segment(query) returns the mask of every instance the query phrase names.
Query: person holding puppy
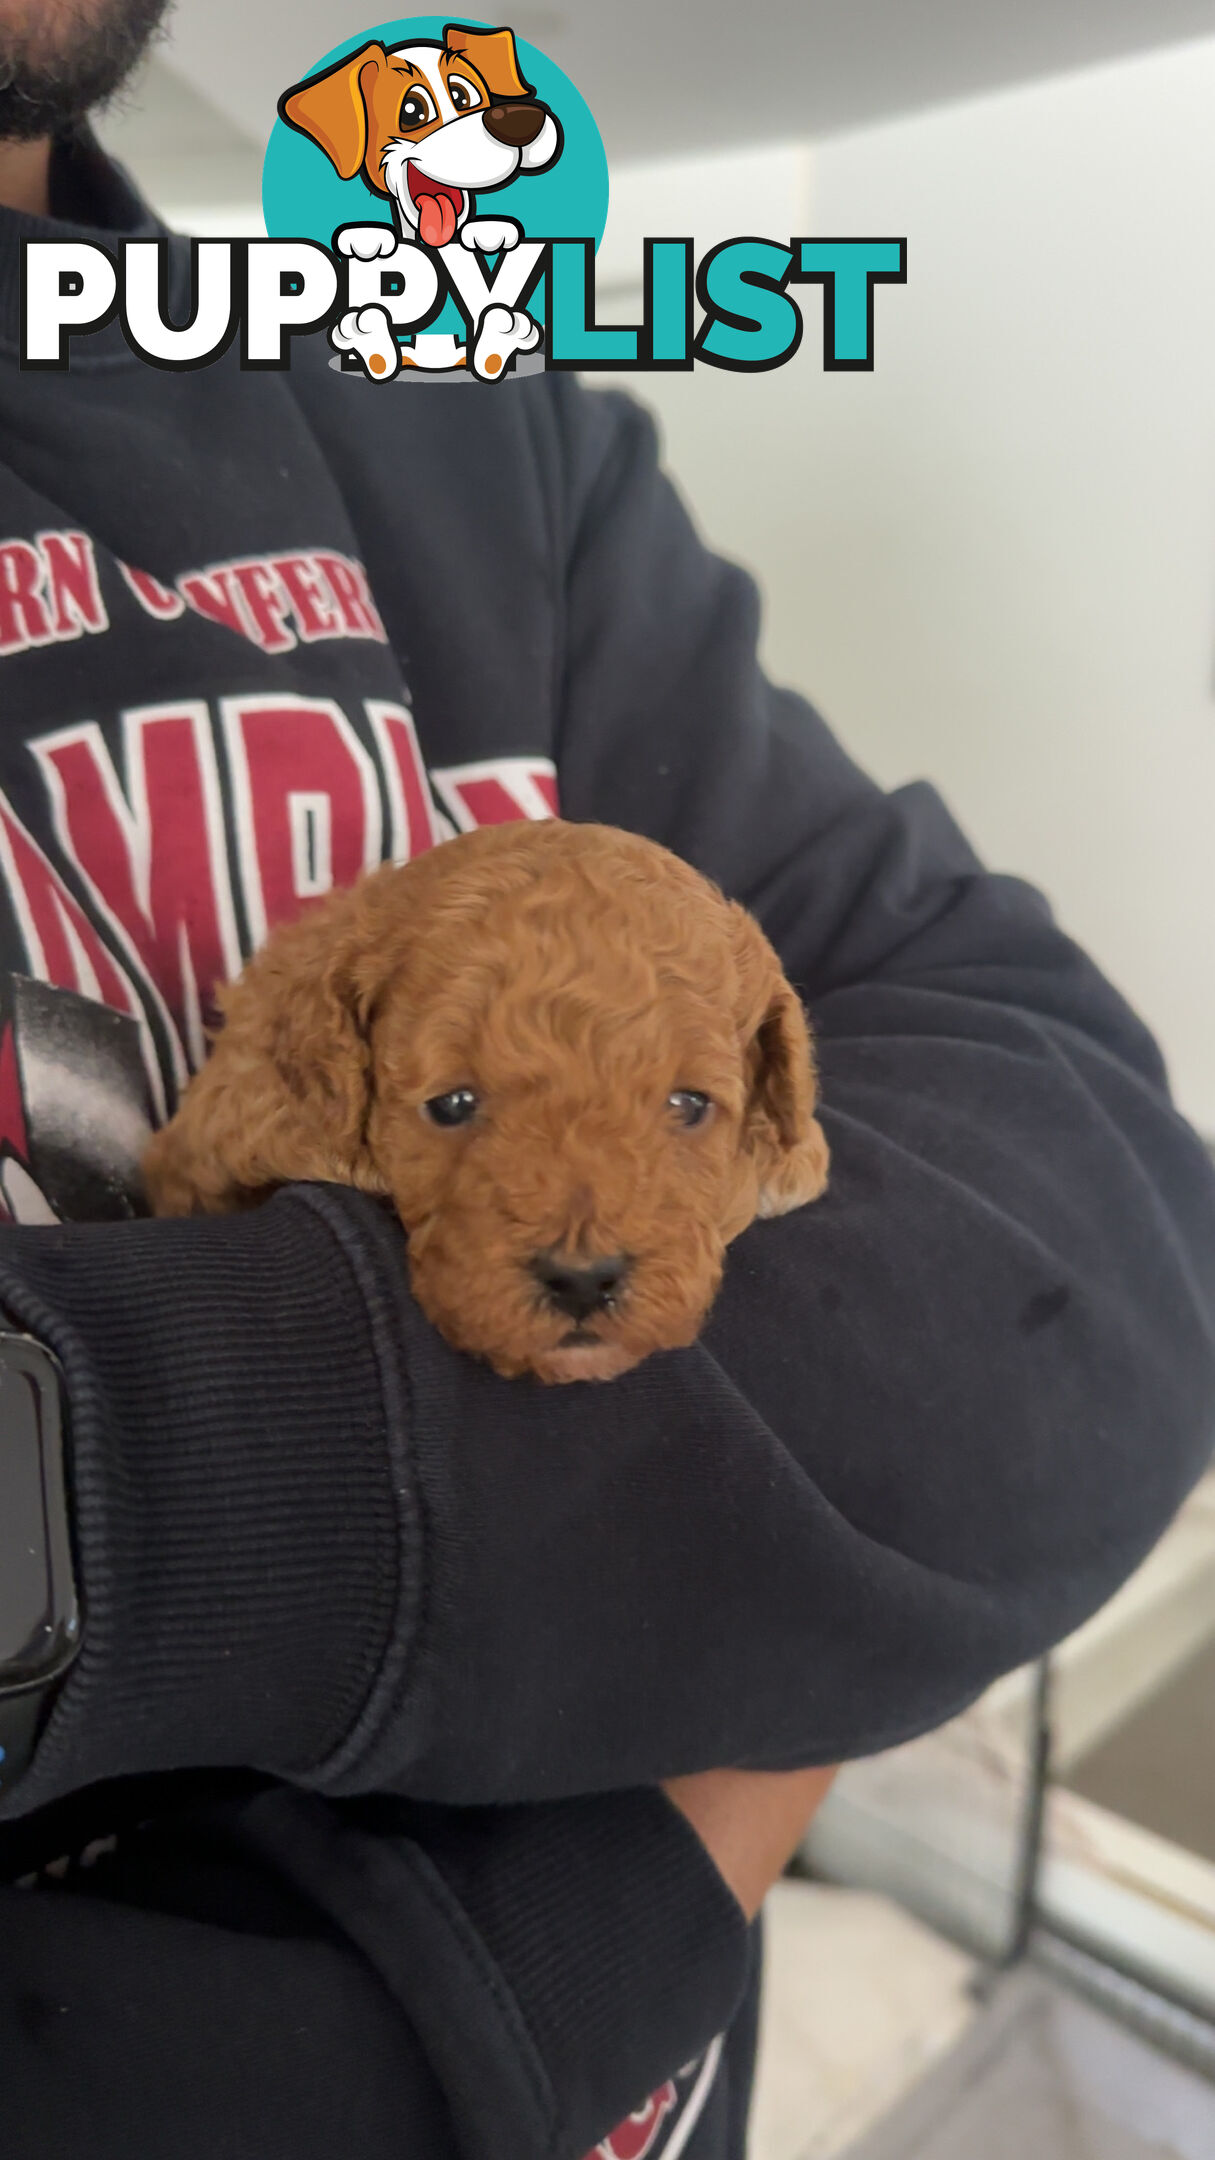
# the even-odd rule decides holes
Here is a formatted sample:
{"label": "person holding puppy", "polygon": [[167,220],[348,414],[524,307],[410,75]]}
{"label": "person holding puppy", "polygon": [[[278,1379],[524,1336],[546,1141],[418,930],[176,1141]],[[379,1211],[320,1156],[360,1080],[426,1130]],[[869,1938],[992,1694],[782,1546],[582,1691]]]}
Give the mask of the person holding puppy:
{"label": "person holding puppy", "polygon": [[[803,701],[763,680],[750,581],[700,549],[635,406],[549,377],[454,397],[336,380],[314,339],[286,374],[149,371],[109,326],[66,375],[18,369],[21,240],[73,231],[110,242],[158,228],[83,123],[134,64],[163,11],[153,0],[0,0],[0,952],[11,985],[0,1058],[0,1308],[0,2080],[6,2160],[385,2157],[741,2160],[754,2045],[759,1907],[839,1762],[924,1733],[1093,1613],[1149,1549],[1208,1460],[1215,1409],[1215,1180],[1144,1028],[1027,886],[986,872],[929,786],[882,794]],[[755,916],[814,1023],[832,1177],[823,1198],[741,1231],[699,1337],[593,1386],[505,1377],[449,1343],[411,1296],[403,1230],[375,1194],[321,1178],[220,1216],[138,1217],[115,1170],[133,1123],[117,1075],[127,1050],[159,1118],[203,1062],[212,996],[282,921],[382,861],[419,858],[468,825],[554,813],[658,841]],[[61,1222],[79,1155],[94,1165],[88,1221]],[[55,1418],[70,1435],[60,1492]]]}

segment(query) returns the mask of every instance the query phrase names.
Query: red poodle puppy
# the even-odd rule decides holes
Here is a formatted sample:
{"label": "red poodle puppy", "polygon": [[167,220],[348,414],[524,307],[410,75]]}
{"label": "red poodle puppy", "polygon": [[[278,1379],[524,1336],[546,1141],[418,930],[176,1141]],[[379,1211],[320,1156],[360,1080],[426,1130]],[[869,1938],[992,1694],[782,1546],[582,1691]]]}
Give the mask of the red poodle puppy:
{"label": "red poodle puppy", "polygon": [[826,1184],[829,1151],[815,1115],[816,1075],[805,1013],[756,921],[688,865],[654,842],[617,828],[552,820],[484,827],[334,894],[273,936],[218,1001],[225,1020],[210,1058],[144,1160],[149,1197],[156,1214],[219,1212],[257,1203],[289,1180],[335,1180],[390,1199],[407,1231],[412,1290],[446,1340],[512,1377],[529,1372],[544,1382],[612,1379],[655,1351],[693,1342],[720,1283],[726,1246],[759,1215],[779,1214],[817,1198]]}

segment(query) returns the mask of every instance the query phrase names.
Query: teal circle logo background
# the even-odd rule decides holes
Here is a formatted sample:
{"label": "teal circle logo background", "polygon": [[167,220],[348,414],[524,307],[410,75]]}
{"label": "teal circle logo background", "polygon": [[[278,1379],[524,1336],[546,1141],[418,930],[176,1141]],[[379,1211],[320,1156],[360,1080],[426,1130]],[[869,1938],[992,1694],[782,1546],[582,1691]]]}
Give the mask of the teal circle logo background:
{"label": "teal circle logo background", "polygon": [[[598,249],[606,222],[609,190],[607,160],[599,130],[587,104],[562,70],[534,47],[520,39],[515,40],[522,73],[560,121],[565,141],[556,165],[536,176],[520,175],[506,187],[484,193],[475,201],[479,215],[515,217],[529,238],[592,237]],[[390,200],[372,192],[360,178],[343,183],[321,148],[277,118],[268,145],[263,172],[263,212],[269,237],[310,239],[330,248],[335,230],[344,224],[394,224]],[[310,78],[376,40],[386,47],[427,40],[441,42],[446,25],[454,20],[470,28],[497,28],[502,20],[486,23],[449,14],[391,19],[343,41],[306,71]]]}

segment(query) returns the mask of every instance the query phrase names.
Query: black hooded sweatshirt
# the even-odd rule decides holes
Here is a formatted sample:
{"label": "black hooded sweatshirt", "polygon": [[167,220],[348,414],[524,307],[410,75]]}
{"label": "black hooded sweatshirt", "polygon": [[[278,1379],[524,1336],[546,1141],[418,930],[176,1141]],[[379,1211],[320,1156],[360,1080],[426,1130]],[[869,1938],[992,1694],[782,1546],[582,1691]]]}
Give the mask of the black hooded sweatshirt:
{"label": "black hooded sweatshirt", "polygon": [[[332,373],[323,339],[299,345],[291,372],[158,372],[132,358],[114,325],[81,342],[66,375],[18,367],[20,238],[155,229],[121,177],[87,146],[58,157],[54,224],[0,215],[0,955],[9,983],[0,1058],[0,1304],[57,1352],[66,1373],[86,1641],[25,1778],[0,1804],[0,2135],[6,2160],[531,2160],[740,2160],[754,2036],[756,1937],[657,1780],[715,1765],[790,1768],[879,1750],[928,1730],[1090,1615],[1145,1554],[1206,1462],[1215,1421],[1215,1185],[1146,1030],[1025,884],[985,872],[930,786],[880,792],[804,702],[760,674],[753,585],[700,547],[633,405],[554,376],[497,385],[366,385]],[[446,1346],[409,1297],[400,1231],[377,1205],[333,1186],[299,1186],[231,1220],[140,1220],[121,1168],[144,1094],[160,1115],[200,1057],[210,987],[310,896],[476,823],[555,812],[636,829],[676,850],[758,914],[816,1022],[834,1178],[822,1203],[744,1234],[701,1340],[605,1386],[510,1383]]]}

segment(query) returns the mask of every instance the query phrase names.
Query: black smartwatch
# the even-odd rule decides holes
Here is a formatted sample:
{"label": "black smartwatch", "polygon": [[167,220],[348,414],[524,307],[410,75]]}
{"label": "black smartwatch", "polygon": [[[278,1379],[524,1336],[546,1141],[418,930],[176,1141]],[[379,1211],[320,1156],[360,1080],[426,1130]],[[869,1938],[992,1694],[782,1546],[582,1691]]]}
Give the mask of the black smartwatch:
{"label": "black smartwatch", "polygon": [[7,1798],[27,1768],[47,1713],[80,1647],[82,1627],[69,1508],[65,1387],[61,1368],[51,1351],[0,1315],[0,1799]]}

